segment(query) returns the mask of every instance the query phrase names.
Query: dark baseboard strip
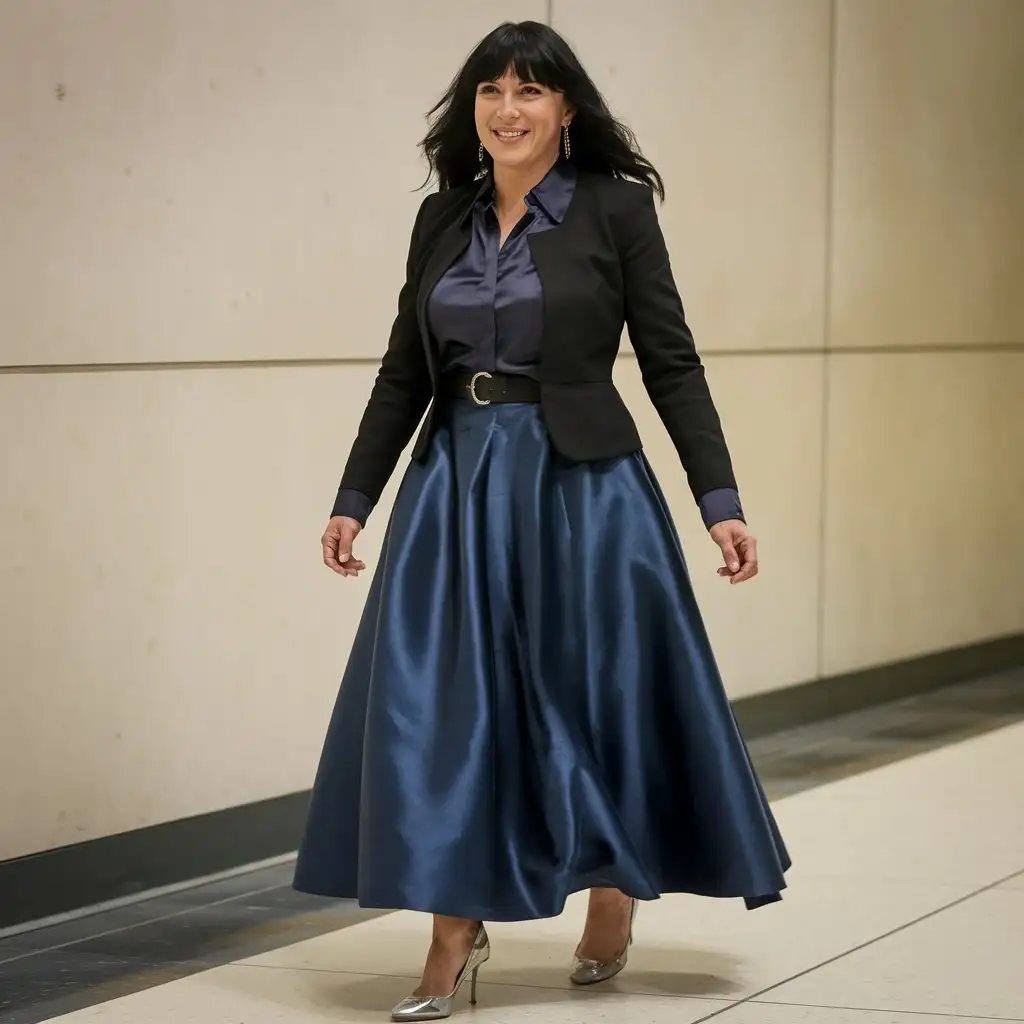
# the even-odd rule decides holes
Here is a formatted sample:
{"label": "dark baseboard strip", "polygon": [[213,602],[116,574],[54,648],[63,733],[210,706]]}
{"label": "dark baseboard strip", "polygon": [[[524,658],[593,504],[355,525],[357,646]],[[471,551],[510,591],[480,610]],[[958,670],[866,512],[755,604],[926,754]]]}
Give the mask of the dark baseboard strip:
{"label": "dark baseboard strip", "polygon": [[[0,863],[0,929],[7,928],[231,870],[294,852],[302,832],[309,794],[301,792],[40,853]],[[741,728],[749,739],[897,700],[1024,665],[1024,633],[968,647],[957,648],[737,700],[733,705]]]}
{"label": "dark baseboard strip", "polygon": [[1024,634],[1016,634],[973,645],[954,648],[898,662],[889,663],[835,676],[821,678],[786,688],[739,699],[734,702],[734,710],[745,737],[753,738],[899,700],[1024,665]]}
{"label": "dark baseboard strip", "polygon": [[0,929],[216,874],[294,851],[304,823],[309,796],[306,791],[63,847],[0,863]]}

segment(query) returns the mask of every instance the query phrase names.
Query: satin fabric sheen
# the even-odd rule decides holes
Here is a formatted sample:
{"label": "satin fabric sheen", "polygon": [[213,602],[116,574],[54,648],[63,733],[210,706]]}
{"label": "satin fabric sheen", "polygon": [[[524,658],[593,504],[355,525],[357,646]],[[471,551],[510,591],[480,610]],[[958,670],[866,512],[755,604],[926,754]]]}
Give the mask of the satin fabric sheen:
{"label": "satin fabric sheen", "polygon": [[365,907],[410,909],[483,920],[522,920],[558,915],[569,893],[594,886],[612,886],[642,900],[670,892],[744,898],[751,909],[779,898],[790,862],[727,701],[664,498],[642,452],[604,463],[570,464],[553,452],[537,405],[475,405],[453,401],[424,463],[411,463],[402,482],[324,746],[294,881],[300,891],[356,899]]}

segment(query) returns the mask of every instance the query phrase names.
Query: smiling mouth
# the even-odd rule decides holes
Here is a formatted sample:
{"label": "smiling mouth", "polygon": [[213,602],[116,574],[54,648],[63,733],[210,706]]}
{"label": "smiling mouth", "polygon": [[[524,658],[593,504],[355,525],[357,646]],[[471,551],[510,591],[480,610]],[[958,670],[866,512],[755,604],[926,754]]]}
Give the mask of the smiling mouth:
{"label": "smiling mouth", "polygon": [[528,134],[528,130],[518,129],[494,129],[492,133],[500,139],[507,141],[514,141],[523,137]]}

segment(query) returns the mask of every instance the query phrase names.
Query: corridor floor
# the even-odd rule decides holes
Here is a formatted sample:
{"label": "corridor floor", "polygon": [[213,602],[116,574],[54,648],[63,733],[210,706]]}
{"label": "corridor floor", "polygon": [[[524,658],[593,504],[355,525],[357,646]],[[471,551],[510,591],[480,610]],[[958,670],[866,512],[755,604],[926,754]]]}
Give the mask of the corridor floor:
{"label": "corridor floor", "polygon": [[[755,741],[751,746],[795,863],[784,902],[748,913],[741,903],[672,896],[640,906],[628,967],[616,979],[590,990],[572,989],[566,975],[583,920],[586,896],[575,897],[557,920],[489,925],[493,959],[482,968],[476,1008],[461,993],[453,1020],[481,1024],[685,1024],[713,1019],[725,1024],[948,1024],[985,1020],[1024,1021],[1024,675],[1011,673]],[[287,888],[290,864],[284,863],[32,931],[0,935],[0,1022],[19,1024],[55,1019],[72,1024],[345,1024],[388,1020],[388,1008],[414,988],[429,937],[429,918],[411,913],[376,914],[298,896]]]}

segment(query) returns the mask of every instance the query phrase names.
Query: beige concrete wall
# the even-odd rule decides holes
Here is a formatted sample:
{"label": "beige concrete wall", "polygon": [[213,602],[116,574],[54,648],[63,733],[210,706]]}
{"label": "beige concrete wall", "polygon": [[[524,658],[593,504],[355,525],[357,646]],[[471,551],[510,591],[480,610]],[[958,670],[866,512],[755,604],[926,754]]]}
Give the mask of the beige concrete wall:
{"label": "beige concrete wall", "polygon": [[[308,0],[299,19],[285,0],[104,0],[13,0],[0,9],[0,450],[0,859],[300,789],[309,784],[340,673],[369,582],[337,580],[320,566],[318,537],[390,323],[422,167],[415,151],[424,113],[475,39],[504,17],[546,17],[548,3],[448,0],[439,5]],[[764,574],[748,588],[724,587],[680,470],[627,354],[617,372],[674,509],[730,692],[735,696],[1024,629],[1024,547],[1015,528],[1024,487],[1024,125],[1024,6],[1012,0],[637,0],[628,11],[612,0],[554,0],[551,13],[669,181],[662,215],[679,281],[731,442],[751,523],[761,539]],[[361,541],[373,563],[397,478]]]}
{"label": "beige concrete wall", "polygon": [[730,438],[752,527],[760,536],[764,572],[755,585],[733,592],[713,575],[717,554],[702,535],[670,444],[643,395],[634,363],[624,358],[620,375],[641,416],[648,449],[673,503],[729,690],[739,696],[1024,630],[1024,544],[1017,526],[1024,485],[1024,5],[1015,0],[636,0],[625,19],[618,0],[555,0],[554,25],[569,37],[667,178],[670,191],[662,215],[678,280]]}

